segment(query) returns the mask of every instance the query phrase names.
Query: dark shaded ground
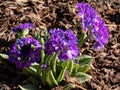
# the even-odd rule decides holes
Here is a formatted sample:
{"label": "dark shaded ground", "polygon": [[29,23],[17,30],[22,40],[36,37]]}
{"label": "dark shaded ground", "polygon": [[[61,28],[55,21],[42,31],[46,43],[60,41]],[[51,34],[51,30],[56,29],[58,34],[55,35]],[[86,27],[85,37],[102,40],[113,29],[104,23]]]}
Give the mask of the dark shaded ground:
{"label": "dark shaded ground", "polygon": [[[75,6],[77,2],[83,1],[81,0],[1,0],[0,3],[0,52],[8,53],[9,48],[12,44],[14,41],[15,36],[14,35],[11,29],[12,29],[13,26],[23,22],[31,22],[36,26],[34,27],[38,27],[42,30],[51,28],[60,27],[64,29],[74,28],[74,25],[80,20],[77,15],[77,10]],[[95,51],[91,48],[93,45],[94,41],[92,40],[93,43],[88,43],[92,41],[89,40],[84,45],[82,49],[81,47],[81,53],[86,54],[88,54],[94,57],[93,68],[88,72],[93,78],[89,81],[83,84],[84,87],[88,90],[120,90],[120,0],[108,0],[102,1],[102,0],[98,2],[98,0],[86,0],[86,2],[90,3],[96,10],[99,14],[105,21],[107,26],[108,26],[110,34],[110,38],[108,43],[104,49],[100,51]],[[21,82],[21,77],[19,72],[15,67],[15,66],[10,64],[10,62],[0,59],[0,90],[10,90],[16,88]],[[81,30],[80,26],[77,27],[77,33]],[[3,64],[3,62],[7,62],[7,65]],[[61,88],[57,89],[55,90],[61,90]],[[5,88],[7,89],[2,89]]]}

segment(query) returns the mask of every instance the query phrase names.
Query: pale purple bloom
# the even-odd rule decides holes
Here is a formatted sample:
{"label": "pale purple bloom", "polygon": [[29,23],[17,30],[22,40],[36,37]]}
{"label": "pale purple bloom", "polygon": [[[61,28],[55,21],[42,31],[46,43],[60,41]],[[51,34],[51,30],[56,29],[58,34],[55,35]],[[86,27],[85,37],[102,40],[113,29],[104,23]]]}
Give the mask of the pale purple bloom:
{"label": "pale purple bloom", "polygon": [[36,39],[29,37],[25,38],[22,38],[16,41],[16,44],[15,42],[10,50],[9,55],[9,61],[10,61],[15,64],[17,68],[22,69],[26,67],[28,67],[26,68],[30,67],[31,64],[39,60],[40,60],[40,54],[41,46],[39,42],[39,41],[36,40]]}
{"label": "pale purple bloom", "polygon": [[42,64],[41,66],[44,70],[45,68],[46,70],[47,66],[46,64]]}
{"label": "pale purple bloom", "polygon": [[78,3],[77,6],[79,11],[78,14],[82,21],[82,25],[85,31],[86,30],[91,30],[92,35],[96,42],[95,46],[94,47],[95,49],[99,49],[103,48],[106,43],[108,42],[109,36],[108,29],[105,25],[104,21],[100,18],[96,12],[89,4],[85,3]]}
{"label": "pale purple bloom", "polygon": [[12,29],[14,33],[15,31],[15,33],[20,31],[23,30],[28,29],[33,30],[34,28],[33,24],[31,23],[25,23],[21,24],[17,26],[16,26]]}
{"label": "pale purple bloom", "polygon": [[104,21],[100,18],[98,17],[97,16],[94,20],[93,27],[94,25],[93,30],[91,30],[92,35],[94,38],[96,42],[95,46],[93,46],[97,49],[98,48],[99,49],[103,48],[105,44],[107,44],[109,38],[109,34],[108,29],[105,25]]}

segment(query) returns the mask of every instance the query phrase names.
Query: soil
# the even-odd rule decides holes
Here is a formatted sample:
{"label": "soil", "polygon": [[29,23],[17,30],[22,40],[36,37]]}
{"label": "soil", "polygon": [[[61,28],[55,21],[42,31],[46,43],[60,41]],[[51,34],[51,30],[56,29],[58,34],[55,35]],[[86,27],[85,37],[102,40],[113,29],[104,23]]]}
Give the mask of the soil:
{"label": "soil", "polygon": [[[76,23],[80,20],[77,15],[76,3],[81,2],[83,1],[88,3],[95,8],[95,9],[98,13],[104,20],[109,29],[109,41],[105,48],[99,51],[93,50],[92,47],[94,43],[94,40],[88,40],[81,49],[81,53],[90,55],[94,57],[93,63],[93,67],[90,69],[88,73],[92,76],[91,80],[84,83],[82,86],[88,90],[120,90],[120,0],[0,0],[0,52],[8,54],[9,49],[14,42],[15,40],[15,36],[12,31],[12,29],[14,26],[24,22],[31,22],[33,23],[35,27],[39,27],[41,31],[47,29],[58,27],[65,29],[73,29]],[[7,61],[0,58],[0,90],[11,90],[16,89],[21,82],[21,74],[18,69],[16,69],[14,65]],[[51,89],[54,90],[62,90],[63,86],[58,86],[58,87]],[[76,31],[78,32],[82,29],[80,28],[82,27],[78,26]],[[35,29],[32,33],[36,32],[39,29]],[[78,90],[80,89],[76,89],[74,90]]]}

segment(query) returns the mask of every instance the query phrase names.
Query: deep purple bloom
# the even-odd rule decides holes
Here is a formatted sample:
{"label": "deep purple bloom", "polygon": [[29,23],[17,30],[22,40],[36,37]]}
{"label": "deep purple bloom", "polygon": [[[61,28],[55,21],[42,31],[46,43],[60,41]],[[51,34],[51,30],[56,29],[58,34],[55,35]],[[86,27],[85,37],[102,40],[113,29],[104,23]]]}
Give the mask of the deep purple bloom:
{"label": "deep purple bloom", "polygon": [[86,30],[91,30],[92,28],[93,20],[97,15],[97,14],[94,9],[95,8],[92,8],[89,4],[85,3],[78,3],[77,5],[78,11],[79,9],[78,15],[81,19],[82,21],[83,29]]}
{"label": "deep purple bloom", "polygon": [[62,29],[59,29],[53,30],[52,29],[50,30],[51,38],[49,39],[48,40],[45,44],[46,50],[49,55],[50,55],[54,52],[56,52],[62,50],[64,46],[64,44],[62,40],[63,40],[64,32]]}
{"label": "deep purple bloom", "polygon": [[10,61],[15,64],[17,68],[22,69],[26,67],[28,67],[26,68],[30,67],[31,64],[39,60],[40,60],[40,54],[41,46],[39,42],[40,41],[38,41],[35,39],[31,37],[26,37],[28,38],[22,38],[16,41],[16,44],[15,42],[10,50],[9,55],[9,61]]}
{"label": "deep purple bloom", "polygon": [[74,34],[72,30],[68,30],[64,31],[61,29],[57,29],[55,30],[50,30],[51,36],[49,40],[45,43],[46,51],[50,56],[53,52],[59,52],[60,53],[59,58],[62,60],[71,59],[78,56],[78,51],[80,50],[76,49],[77,47],[77,38],[75,34]]}
{"label": "deep purple bloom", "polygon": [[17,33],[16,32],[27,29],[33,30],[34,28],[33,24],[31,23],[23,23],[25,24],[21,24],[17,26],[16,25],[13,29],[12,28],[13,32]]}
{"label": "deep purple bloom", "polygon": [[65,43],[63,44],[68,44],[68,45],[72,43],[73,44],[77,44],[78,42],[77,43],[77,38],[73,31],[71,30],[67,30],[63,33],[65,33],[64,36],[63,40]]}
{"label": "deep purple bloom", "polygon": [[72,60],[74,58],[78,57],[79,51],[79,47],[78,49],[77,45],[73,44],[69,46],[68,46],[65,48],[64,48],[63,52],[62,50],[58,56],[60,60],[64,61],[68,59]]}

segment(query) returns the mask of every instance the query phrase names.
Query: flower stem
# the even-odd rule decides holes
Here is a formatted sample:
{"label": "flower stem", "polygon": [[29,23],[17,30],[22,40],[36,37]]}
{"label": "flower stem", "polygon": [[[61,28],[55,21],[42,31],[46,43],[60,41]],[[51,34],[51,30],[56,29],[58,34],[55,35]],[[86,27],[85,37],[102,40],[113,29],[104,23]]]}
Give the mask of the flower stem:
{"label": "flower stem", "polygon": [[52,68],[51,66],[54,76],[55,75],[56,78],[56,68],[57,56],[59,54],[55,53],[53,59],[51,60],[51,64]]}
{"label": "flower stem", "polygon": [[41,61],[38,67],[37,72],[40,76],[41,75],[41,71],[40,73],[41,69],[41,65],[44,64],[45,53],[44,50],[44,39],[41,37],[40,41],[42,46],[41,55]]}

